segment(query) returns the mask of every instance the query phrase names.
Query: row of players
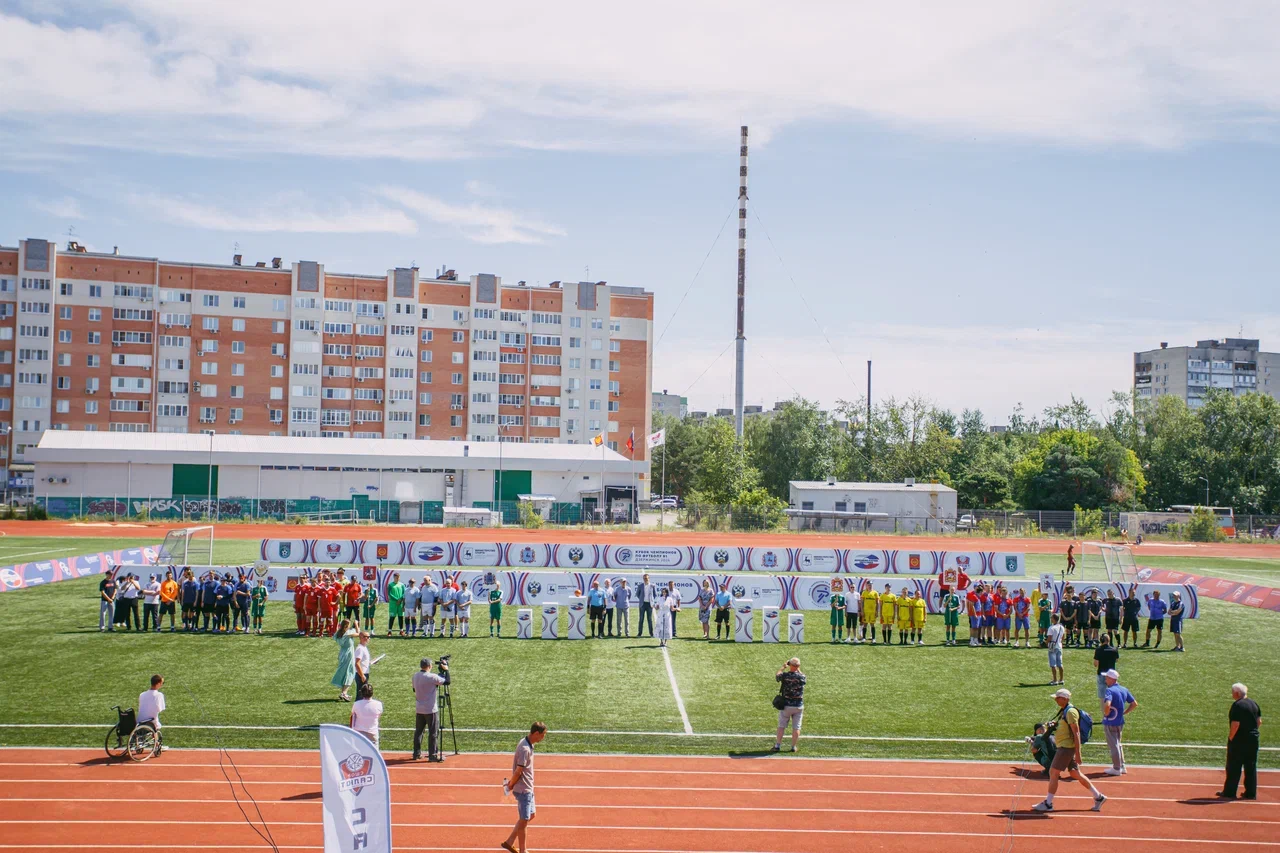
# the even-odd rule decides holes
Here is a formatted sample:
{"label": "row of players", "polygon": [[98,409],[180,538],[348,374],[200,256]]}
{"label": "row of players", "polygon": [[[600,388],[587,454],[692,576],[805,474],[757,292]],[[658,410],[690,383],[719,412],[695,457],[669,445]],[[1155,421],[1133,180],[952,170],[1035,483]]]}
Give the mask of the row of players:
{"label": "row of players", "polygon": [[[1067,585],[1056,611],[1048,593],[1040,589],[1032,599],[1020,588],[1010,594],[1000,581],[988,586],[980,582],[961,597],[956,591],[944,586],[940,601],[945,629],[944,645],[954,646],[961,613],[966,613],[969,620],[969,645],[1018,646],[1020,638],[1025,648],[1030,646],[1030,626],[1034,610],[1039,645],[1044,646],[1052,615],[1056,612],[1065,630],[1065,645],[1089,648],[1097,646],[1104,627],[1107,633],[1121,630],[1124,647],[1138,647],[1139,619],[1143,602],[1137,596],[1137,584],[1131,585],[1124,600],[1116,597],[1112,588],[1100,599],[1096,588],[1090,588],[1087,595]],[[879,593],[868,583],[860,593],[851,586],[848,597],[836,586],[830,599],[832,641],[876,643],[878,624],[882,643],[892,643],[895,625],[899,644],[922,644],[927,607],[922,596],[905,587],[896,595],[888,582]],[[1176,651],[1183,651],[1181,627],[1185,607],[1175,591],[1172,602],[1163,602],[1157,589],[1147,603],[1149,616],[1143,648],[1149,646],[1152,629],[1157,632],[1156,647],[1161,642],[1166,612],[1170,616]]]}
{"label": "row of players", "polygon": [[[470,637],[471,607],[474,597],[466,581],[457,582],[445,581],[438,587],[428,575],[419,587],[413,578],[406,585],[401,582],[399,573],[393,573],[386,590],[388,614],[387,635],[412,636],[445,636],[446,626],[449,636]],[[334,573],[322,570],[313,582],[304,576],[294,588],[294,609],[297,620],[297,635],[328,636],[333,634],[339,618],[344,618],[374,634],[379,594],[376,585],[363,586],[357,577],[346,578],[343,568]],[[496,584],[488,592],[490,636],[500,635],[502,592]]]}

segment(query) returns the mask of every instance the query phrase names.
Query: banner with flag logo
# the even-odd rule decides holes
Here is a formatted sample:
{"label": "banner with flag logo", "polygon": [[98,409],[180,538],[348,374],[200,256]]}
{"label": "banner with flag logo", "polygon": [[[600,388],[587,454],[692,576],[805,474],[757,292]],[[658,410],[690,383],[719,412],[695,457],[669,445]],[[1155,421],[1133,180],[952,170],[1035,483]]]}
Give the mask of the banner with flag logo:
{"label": "banner with flag logo", "polygon": [[599,434],[594,437],[592,442],[594,446],[598,447],[604,445],[604,434]]}
{"label": "banner with flag logo", "polygon": [[367,737],[345,726],[323,723],[319,729],[323,806],[324,853],[392,853],[391,829],[390,786],[388,769],[378,749]]}
{"label": "banner with flag logo", "polygon": [[649,435],[647,441],[650,450],[665,444],[665,427]]}

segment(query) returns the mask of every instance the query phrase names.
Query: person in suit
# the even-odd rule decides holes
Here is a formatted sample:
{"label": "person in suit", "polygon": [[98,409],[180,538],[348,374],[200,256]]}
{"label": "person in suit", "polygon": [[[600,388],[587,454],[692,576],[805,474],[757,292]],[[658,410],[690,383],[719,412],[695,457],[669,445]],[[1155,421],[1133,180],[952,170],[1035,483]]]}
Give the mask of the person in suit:
{"label": "person in suit", "polygon": [[657,595],[657,588],[650,580],[650,576],[645,572],[640,583],[636,588],[637,598],[639,607],[638,612],[637,638],[642,637],[647,618],[651,638],[654,637],[653,618],[653,610]]}

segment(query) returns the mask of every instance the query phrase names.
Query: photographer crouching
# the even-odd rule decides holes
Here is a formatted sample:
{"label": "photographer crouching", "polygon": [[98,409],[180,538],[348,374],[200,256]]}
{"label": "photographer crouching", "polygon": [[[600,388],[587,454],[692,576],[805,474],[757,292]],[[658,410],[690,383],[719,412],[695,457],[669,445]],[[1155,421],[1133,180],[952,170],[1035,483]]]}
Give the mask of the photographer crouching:
{"label": "photographer crouching", "polygon": [[412,758],[418,761],[421,757],[421,744],[424,727],[428,733],[428,760],[432,762],[443,762],[444,758],[439,746],[438,687],[449,684],[448,655],[439,661],[439,674],[431,672],[432,660],[427,657],[420,660],[420,671],[412,676],[412,687],[415,697],[416,708]]}

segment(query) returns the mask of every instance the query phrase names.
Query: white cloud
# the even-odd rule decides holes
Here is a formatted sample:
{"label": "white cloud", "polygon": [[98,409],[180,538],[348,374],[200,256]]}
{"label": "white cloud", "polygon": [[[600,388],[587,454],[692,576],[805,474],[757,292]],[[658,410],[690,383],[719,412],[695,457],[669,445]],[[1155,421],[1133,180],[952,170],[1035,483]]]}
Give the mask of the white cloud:
{"label": "white cloud", "polygon": [[78,200],[68,195],[61,198],[44,198],[32,200],[31,205],[34,209],[60,219],[85,219]]}
{"label": "white cloud", "polygon": [[384,185],[376,190],[381,196],[422,216],[430,222],[452,228],[467,239],[478,243],[493,244],[504,243],[535,244],[542,243],[546,237],[564,236],[565,231],[557,226],[542,222],[536,218],[507,209],[476,204],[456,205],[417,191]]}
{"label": "white cloud", "polygon": [[294,194],[278,196],[246,209],[232,210],[199,198],[148,193],[129,194],[127,201],[134,207],[155,219],[217,231],[236,232],[361,233],[384,233],[407,235],[417,233],[417,223],[402,211],[375,204],[356,205],[344,204],[332,207],[323,207],[309,198]]}
{"label": "white cloud", "polygon": [[505,0],[481,4],[378,3],[354,13],[346,0],[223,2],[212,0],[115,0],[105,24],[99,3],[70,3],[48,22],[0,13],[0,78],[6,81],[6,122],[42,130],[0,142],[5,147],[57,143],[205,153],[276,151],[415,159],[455,157],[513,147],[561,150],[589,147],[652,149],[723,144],[745,120],[759,141],[792,121],[860,118],[936,132],[1043,140],[1057,144],[1175,146],[1210,137],[1242,138],[1274,133],[1280,110],[1279,6],[1273,3],[1145,0],[1110,5],[1051,0],[982,0],[958,5],[909,0],[892,4],[839,1],[781,5],[763,0],[654,1],[637,8],[573,0],[536,6]]}

